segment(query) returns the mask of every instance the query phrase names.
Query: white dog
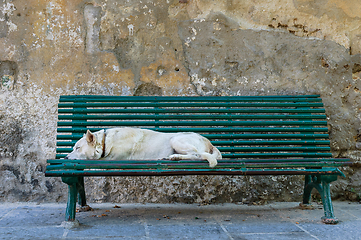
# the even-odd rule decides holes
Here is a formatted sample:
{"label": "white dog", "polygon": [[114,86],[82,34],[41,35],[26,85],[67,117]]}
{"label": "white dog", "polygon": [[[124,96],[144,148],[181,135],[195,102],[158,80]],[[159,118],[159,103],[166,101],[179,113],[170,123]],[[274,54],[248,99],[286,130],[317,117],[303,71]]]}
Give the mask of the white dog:
{"label": "white dog", "polygon": [[81,159],[122,160],[154,160],[159,159],[182,160],[189,160],[206,159],[209,163],[210,168],[217,166],[217,160],[222,158],[220,151],[210,143],[208,139],[196,133],[162,133],[144,129],[132,128],[116,128],[104,130],[92,133],[88,130],[87,132],[75,145],[72,152],[65,157],[67,159]]}

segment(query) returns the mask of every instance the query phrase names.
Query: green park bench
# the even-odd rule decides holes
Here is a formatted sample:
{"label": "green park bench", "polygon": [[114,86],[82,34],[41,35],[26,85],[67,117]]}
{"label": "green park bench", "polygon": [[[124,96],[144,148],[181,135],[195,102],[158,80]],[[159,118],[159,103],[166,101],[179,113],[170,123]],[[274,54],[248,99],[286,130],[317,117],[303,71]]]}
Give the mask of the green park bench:
{"label": "green park bench", "polygon": [[[337,223],[338,221],[334,214],[330,193],[330,183],[337,180],[337,176],[345,176],[337,167],[350,165],[350,159],[332,157],[325,111],[320,95],[280,96],[226,96],[186,97],[160,96],[154,97],[78,95],[76,96],[61,96],[59,100],[56,159],[48,160],[45,177],[61,177],[63,182],[67,184],[69,189],[66,213],[66,221],[75,221],[76,201],[82,206],[86,206],[84,183],[84,177],[109,176],[160,176],[195,175],[305,175],[305,182],[303,200],[304,205],[310,204],[312,189],[317,189],[321,196],[325,215],[322,219],[325,223]],[[172,161],[168,160],[126,160],[118,159],[113,161],[91,160],[71,160],[63,158],[72,150],[72,146],[82,137],[86,130],[95,131],[109,128],[126,126],[149,129],[164,132],[197,132],[209,139],[221,152],[223,157],[215,168],[210,168],[207,161],[195,160]]]}

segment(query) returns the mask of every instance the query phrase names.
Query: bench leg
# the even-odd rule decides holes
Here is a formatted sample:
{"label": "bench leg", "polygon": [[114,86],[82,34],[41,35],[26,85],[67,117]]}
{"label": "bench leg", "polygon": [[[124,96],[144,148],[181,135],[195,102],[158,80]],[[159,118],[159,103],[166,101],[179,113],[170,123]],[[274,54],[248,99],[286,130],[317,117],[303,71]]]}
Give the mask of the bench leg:
{"label": "bench leg", "polygon": [[65,216],[65,220],[68,222],[74,222],[75,220],[76,208],[77,196],[78,192],[77,185],[79,184],[78,181],[79,181],[78,177],[62,177],[62,181],[68,185],[68,198],[66,212]]}
{"label": "bench leg", "polygon": [[85,190],[84,183],[84,177],[80,177],[78,178],[79,180],[77,184],[78,194],[78,204],[83,207],[87,205],[86,200]]}
{"label": "bench leg", "polygon": [[334,215],[330,191],[330,183],[333,181],[337,180],[337,176],[335,175],[336,176],[331,175],[331,176],[326,175],[322,176],[314,176],[306,175],[305,180],[305,185],[303,199],[302,207],[304,207],[311,204],[310,203],[311,197],[311,193],[314,187],[320,194],[322,199],[322,200],[324,211],[325,216],[321,218],[323,223],[330,224],[337,224],[338,220]]}
{"label": "bench leg", "polygon": [[303,197],[303,205],[309,205],[311,200],[311,193],[314,187],[315,187],[312,181],[312,176],[310,175],[306,175],[305,178],[304,192]]}
{"label": "bench leg", "polygon": [[311,200],[311,196],[312,190],[315,188],[321,195],[322,190],[322,186],[319,181],[319,180],[316,176],[306,175],[305,178],[304,192],[303,196],[303,200],[302,204],[305,205],[312,205],[310,204]]}
{"label": "bench leg", "polygon": [[322,217],[322,222],[326,223],[327,224],[336,224],[338,223],[338,219],[334,216],[334,212],[331,198],[330,189],[330,182],[337,180],[337,176],[321,176],[322,188],[323,189],[322,194],[320,191],[320,193],[322,197],[322,201],[325,215],[326,216]]}
{"label": "bench leg", "polygon": [[88,205],[87,205],[85,192],[84,181],[84,177],[78,177],[77,189],[78,193],[78,204],[80,205],[79,212],[91,211],[93,209]]}

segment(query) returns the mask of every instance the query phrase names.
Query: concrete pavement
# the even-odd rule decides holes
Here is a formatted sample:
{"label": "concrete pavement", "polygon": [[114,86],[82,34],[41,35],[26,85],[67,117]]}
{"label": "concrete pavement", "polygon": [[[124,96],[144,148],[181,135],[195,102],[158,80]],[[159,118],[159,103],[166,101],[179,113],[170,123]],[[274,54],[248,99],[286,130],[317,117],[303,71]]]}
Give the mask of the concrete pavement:
{"label": "concrete pavement", "polygon": [[274,203],[263,205],[213,204],[201,206],[194,204],[116,204],[109,203],[101,204],[90,204],[94,209],[93,211],[76,213],[80,224],[79,228],[67,229],[60,225],[64,220],[66,204],[1,203],[0,205],[0,239],[133,239],[232,239],[236,240],[251,239],[331,239],[335,240],[340,239],[361,239],[361,203],[340,202],[334,202],[335,214],[341,222],[336,225],[324,225],[320,219],[323,214],[322,206],[316,205],[315,210],[302,210],[298,207],[298,203]]}

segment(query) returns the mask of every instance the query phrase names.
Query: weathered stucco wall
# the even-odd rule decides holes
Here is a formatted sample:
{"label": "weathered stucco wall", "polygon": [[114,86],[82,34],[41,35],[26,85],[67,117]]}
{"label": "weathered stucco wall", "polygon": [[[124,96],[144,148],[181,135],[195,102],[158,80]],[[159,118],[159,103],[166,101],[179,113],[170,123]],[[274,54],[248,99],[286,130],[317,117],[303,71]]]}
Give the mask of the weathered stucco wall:
{"label": "weathered stucco wall", "polygon": [[[198,0],[84,1],[3,0],[0,4],[0,161],[0,201],[64,201],[67,195],[66,186],[55,178],[45,178],[43,172],[48,158],[54,158],[58,96],[65,94],[149,95],[235,95],[322,94],[327,112],[334,156],[348,156],[356,163],[361,163],[361,26],[361,3],[357,0],[261,0],[256,2],[243,0],[213,1]],[[90,201],[143,202],[242,202],[278,200],[300,200],[303,186],[302,177],[271,177],[187,176],[177,177],[92,178],[86,181]],[[357,200],[361,193],[361,169],[357,167],[345,169],[349,177],[336,181],[332,187],[333,197]]]}

